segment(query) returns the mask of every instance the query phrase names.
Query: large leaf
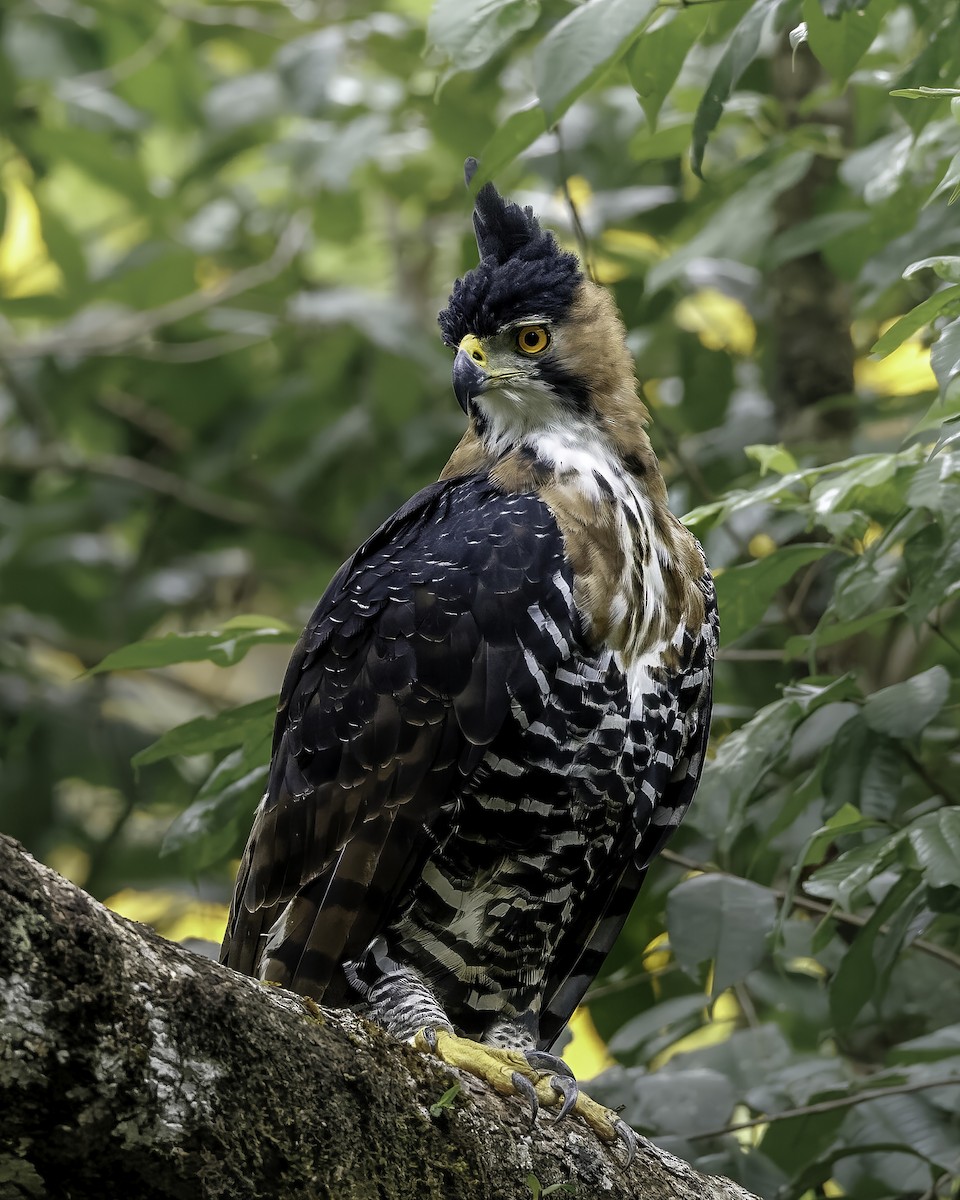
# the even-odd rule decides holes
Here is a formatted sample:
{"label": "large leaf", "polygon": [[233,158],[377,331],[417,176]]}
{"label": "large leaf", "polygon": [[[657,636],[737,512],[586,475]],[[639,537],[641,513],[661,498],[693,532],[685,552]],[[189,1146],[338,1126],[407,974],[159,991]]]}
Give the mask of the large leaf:
{"label": "large leaf", "polygon": [[809,46],[818,60],[837,83],[844,84],[876,37],[882,19],[891,5],[891,0],[871,0],[868,6],[848,11],[832,19],[825,16],[819,0],[804,0],[802,11],[807,26]]}
{"label": "large leaf", "polygon": [[923,816],[908,827],[907,836],[920,864],[924,879],[933,888],[949,886],[960,887],[960,808],[951,806]]}
{"label": "large leaf", "polygon": [[691,164],[695,173],[702,178],[702,164],[708,138],[719,122],[726,103],[743,73],[753,60],[759,49],[762,32],[769,17],[781,4],[783,0],[755,0],[734,31],[708,83],[695,115],[691,153]]}
{"label": "large leaf", "polygon": [[941,392],[945,396],[949,386],[960,374],[960,317],[945,326],[941,331],[931,350],[931,366],[936,376]]}
{"label": "large leaf", "polygon": [[427,40],[458,70],[474,70],[486,63],[516,36],[534,24],[540,12],[539,0],[472,0],[468,5],[459,0],[436,0],[427,23]]}
{"label": "large leaf", "polygon": [[[879,1002],[882,996],[882,972],[876,960],[877,940],[887,940],[894,955],[902,942],[906,927],[920,898],[915,873],[907,873],[891,887],[866,924],[861,928],[830,983],[830,1008],[834,1020],[840,1029],[848,1028],[868,1001]],[[889,921],[894,926],[884,932]]]}
{"label": "large leaf", "polygon": [[553,124],[579,96],[583,94],[628,47],[645,25],[656,6],[656,0],[588,0],[559,21],[537,48],[534,57],[534,75],[537,92],[549,124]]}
{"label": "large leaf", "polygon": [[291,627],[283,622],[256,615],[247,615],[228,620],[216,631],[203,633],[171,634],[134,643],[109,654],[90,671],[94,674],[109,671],[152,669],[182,663],[208,660],[219,666],[230,666],[241,660],[254,645],[269,643],[289,644],[296,640],[297,635]]}
{"label": "large leaf", "polygon": [[195,802],[175,819],[164,838],[161,851],[164,855],[177,853],[187,871],[197,872],[221,862],[234,851],[238,840],[249,826],[255,804],[264,790],[269,770],[269,759],[272,731],[267,727],[261,735],[252,737],[240,748],[227,755],[211,774],[200,791]]}
{"label": "large leaf", "polygon": [[667,918],[671,949],[683,968],[694,978],[699,978],[704,964],[713,963],[712,993],[716,995],[743,978],[762,961],[766,948],[767,938],[774,926],[777,902],[770,891],[746,880],[734,877],[708,874],[685,881],[672,890],[668,899]]}
{"label": "large leaf", "polygon": [[472,184],[477,187],[494,178],[546,130],[544,111],[538,106],[512,113],[496,131],[484,147],[480,156],[478,169]]}
{"label": "large leaf", "polygon": [[941,666],[935,666],[901,683],[882,689],[868,697],[864,707],[864,720],[876,732],[895,738],[909,738],[918,734],[941,710],[949,695],[950,679],[948,672]]}
{"label": "large leaf", "polygon": [[827,801],[826,812],[837,812],[845,806],[851,806],[868,819],[888,820],[892,818],[898,802],[904,762],[901,752],[889,739],[870,727],[864,717],[858,716],[841,726],[827,752],[822,781],[823,791]]}
{"label": "large leaf", "polygon": [[658,28],[648,31],[638,38],[627,59],[628,73],[651,129],[655,129],[659,112],[668,93],[676,80],[688,52],[698,39],[706,24],[707,14],[704,6],[690,6],[675,13]]}
{"label": "large leaf", "polygon": [[276,711],[277,698],[269,696],[248,704],[224,711],[212,717],[199,717],[175,727],[165,733],[155,742],[134,756],[132,763],[138,767],[174,756],[189,756],[212,752],[241,744],[260,730],[271,728]]}
{"label": "large leaf", "polygon": [[715,583],[725,645],[729,644],[747,632],[757,627],[778,589],[788,582],[801,567],[822,557],[834,549],[832,545],[819,543],[806,543],[783,547],[756,562],[727,569],[716,577]]}
{"label": "large leaf", "polygon": [[903,342],[921,329],[941,313],[960,302],[960,284],[953,284],[942,289],[914,308],[901,318],[882,335],[872,347],[872,352],[882,358],[896,350]]}

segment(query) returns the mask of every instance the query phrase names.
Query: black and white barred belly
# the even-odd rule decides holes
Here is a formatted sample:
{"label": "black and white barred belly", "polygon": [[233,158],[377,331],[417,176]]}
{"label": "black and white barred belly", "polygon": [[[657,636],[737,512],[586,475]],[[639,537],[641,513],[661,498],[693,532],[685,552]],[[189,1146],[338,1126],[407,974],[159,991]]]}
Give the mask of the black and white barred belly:
{"label": "black and white barred belly", "polygon": [[[671,672],[647,662],[625,670],[619,656],[608,650],[592,657],[569,645],[561,666],[547,675],[531,657],[527,661],[538,688],[525,705],[515,700],[505,726],[456,800],[452,833],[428,861],[407,907],[386,933],[397,958],[414,967],[429,982],[454,1026],[467,1036],[481,1038],[505,1019],[521,1018],[539,1044],[539,1014],[550,976],[566,976],[575,964],[556,961],[563,934],[585,910],[596,909],[595,925],[606,916],[626,870],[645,864],[680,819],[686,805],[676,806],[668,783],[680,765],[694,725],[689,709],[700,696],[703,680],[692,660],[702,657],[702,638],[686,636],[684,669]],[[563,644],[561,631],[540,611],[536,621]]]}
{"label": "black and white barred belly", "polygon": [[401,1036],[445,1015],[463,1032],[480,1038],[499,1020],[524,1017],[533,1041],[552,1042],[602,963],[641,884],[644,868],[690,803],[706,739],[715,611],[708,574],[701,580],[709,620],[700,630],[678,629],[669,670],[661,661],[666,646],[625,667],[615,653],[592,649],[573,597],[573,574],[555,518],[537,494],[506,494],[482,475],[432,484],[397,512],[344,564],[321,599],[290,661],[280,698],[269,781],[244,854],[222,954],[226,964],[335,1005],[356,1005],[380,988],[375,1017]]}

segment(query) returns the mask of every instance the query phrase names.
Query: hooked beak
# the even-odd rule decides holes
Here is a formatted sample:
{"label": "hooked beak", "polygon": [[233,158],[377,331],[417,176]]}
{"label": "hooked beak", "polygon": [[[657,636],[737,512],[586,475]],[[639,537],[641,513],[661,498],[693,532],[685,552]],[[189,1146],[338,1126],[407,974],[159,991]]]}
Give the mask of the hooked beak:
{"label": "hooked beak", "polygon": [[461,348],[455,358],[453,369],[453,386],[457,400],[466,415],[469,411],[468,405],[471,399],[484,390],[488,378],[486,372]]}

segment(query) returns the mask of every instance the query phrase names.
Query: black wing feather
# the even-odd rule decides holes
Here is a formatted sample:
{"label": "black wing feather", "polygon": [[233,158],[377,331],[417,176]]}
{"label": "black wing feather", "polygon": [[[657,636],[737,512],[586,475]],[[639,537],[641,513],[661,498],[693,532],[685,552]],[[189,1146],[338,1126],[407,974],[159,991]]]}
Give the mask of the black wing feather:
{"label": "black wing feather", "polygon": [[[514,700],[531,689],[520,633],[529,627],[528,609],[563,571],[568,595],[571,581],[557,524],[537,496],[505,496],[483,477],[468,477],[427,487],[387,521],[337,573],[300,639],[285,675],[278,712],[270,780],[244,855],[221,958],[228,965],[334,1002],[343,990],[342,963],[358,956],[393,915],[430,852],[451,828],[457,795],[502,727]],[[560,653],[551,642],[537,649],[545,667]]]}

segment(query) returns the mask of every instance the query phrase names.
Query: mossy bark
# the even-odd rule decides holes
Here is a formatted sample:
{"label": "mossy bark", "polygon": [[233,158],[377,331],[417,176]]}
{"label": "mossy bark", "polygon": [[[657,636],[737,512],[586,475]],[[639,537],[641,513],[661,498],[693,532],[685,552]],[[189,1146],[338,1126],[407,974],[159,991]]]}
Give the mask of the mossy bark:
{"label": "mossy bark", "polygon": [[[573,1119],[557,1127],[542,1116],[533,1131],[521,1101],[499,1097],[364,1023],[318,1009],[288,992],[259,985],[106,910],[78,888],[33,860],[11,839],[0,836],[0,1200],[146,1198],[296,1198],[300,1200],[462,1200],[531,1200],[530,1174],[544,1187],[570,1179],[579,1198],[666,1200],[749,1200],[748,1194],[727,1181],[706,1177],[645,1142],[630,1170]],[[454,1081],[462,1088],[449,1106],[429,1112]]]}

